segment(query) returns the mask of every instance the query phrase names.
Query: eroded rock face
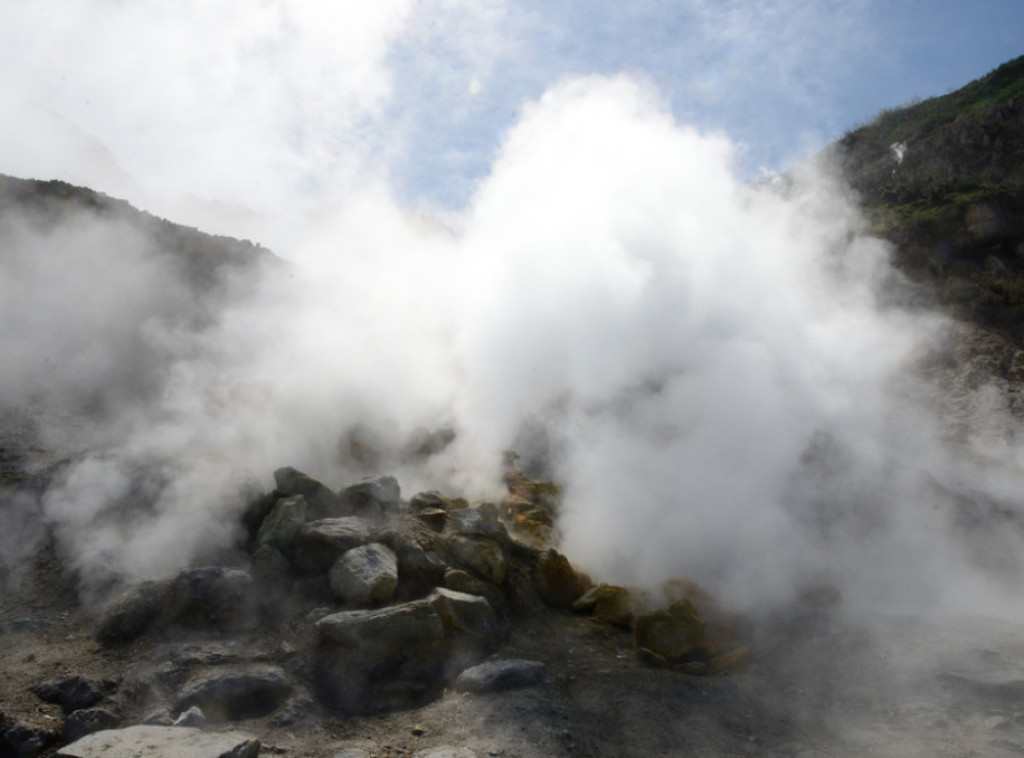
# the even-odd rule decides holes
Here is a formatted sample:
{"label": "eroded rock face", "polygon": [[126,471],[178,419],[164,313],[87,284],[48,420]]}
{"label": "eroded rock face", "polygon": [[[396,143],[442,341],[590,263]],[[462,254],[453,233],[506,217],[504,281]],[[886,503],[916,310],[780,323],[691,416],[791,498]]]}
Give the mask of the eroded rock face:
{"label": "eroded rock face", "polygon": [[547,680],[547,668],[543,662],[518,659],[505,659],[485,662],[472,667],[460,674],[455,683],[455,688],[461,691],[479,693],[498,692],[511,689],[542,684]]}

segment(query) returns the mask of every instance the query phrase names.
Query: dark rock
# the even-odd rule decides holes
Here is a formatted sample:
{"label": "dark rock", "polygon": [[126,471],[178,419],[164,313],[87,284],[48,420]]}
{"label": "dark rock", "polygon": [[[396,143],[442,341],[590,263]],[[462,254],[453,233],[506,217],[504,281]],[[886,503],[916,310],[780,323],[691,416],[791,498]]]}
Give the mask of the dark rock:
{"label": "dark rock", "polygon": [[99,682],[78,676],[72,676],[47,681],[32,688],[32,692],[45,702],[59,705],[65,714],[81,709],[89,708],[102,700],[103,696],[102,687]]}
{"label": "dark rock", "polygon": [[451,633],[485,639],[491,637],[498,629],[497,618],[489,603],[482,597],[442,588],[437,588],[426,600],[432,604],[447,629]]}
{"label": "dark rock", "polygon": [[433,583],[439,582],[444,573],[446,567],[442,559],[435,552],[426,550],[417,540],[396,530],[387,530],[380,535],[380,541],[389,546],[394,552],[397,558],[399,578]]}
{"label": "dark rock", "polygon": [[453,562],[468,569],[483,579],[495,585],[503,585],[507,572],[507,561],[501,545],[490,539],[474,537],[455,536],[448,540],[448,546]]}
{"label": "dark rock", "polygon": [[244,570],[215,566],[184,570],[172,582],[167,598],[167,617],[170,622],[188,628],[222,631],[237,631],[249,626],[254,620],[253,610],[254,598],[252,577]]}
{"label": "dark rock", "polygon": [[315,521],[304,524],[292,539],[291,546],[285,553],[296,567],[303,571],[320,572],[327,572],[342,553],[371,541],[370,527],[365,520],[356,516],[349,516]]}
{"label": "dark rock", "polygon": [[196,728],[141,725],[114,730],[106,730],[89,735],[61,749],[56,755],[62,758],[174,758],[258,758],[260,747],[260,741],[251,735],[241,732],[204,732]]}
{"label": "dark rock", "polygon": [[434,531],[441,532],[445,529],[448,519],[448,511],[438,508],[422,508],[416,512],[417,518]]}
{"label": "dark rock", "polygon": [[417,512],[427,509],[440,509],[446,511],[454,511],[464,509],[468,507],[467,501],[461,498],[449,498],[442,495],[437,491],[432,490],[419,493],[415,495],[410,499],[409,504],[410,510]]}
{"label": "dark rock", "polygon": [[348,550],[340,556],[331,570],[329,575],[332,591],[347,604],[359,607],[376,605],[389,601],[394,594],[398,583],[398,561],[393,551],[385,545],[378,543],[371,543]]}
{"label": "dark rock", "polygon": [[287,578],[290,567],[288,560],[280,550],[270,545],[263,545],[254,551],[251,563],[251,571],[254,581],[261,585],[272,585],[280,583]]}
{"label": "dark rock", "polygon": [[399,482],[393,476],[378,476],[364,479],[357,483],[348,487],[341,491],[340,498],[345,507],[352,512],[374,518],[384,514],[395,513],[399,510],[401,498]]}
{"label": "dark rock", "polygon": [[547,679],[547,671],[545,663],[520,659],[506,659],[481,663],[466,670],[456,679],[455,686],[456,690],[478,693],[496,692],[544,683]]}
{"label": "dark rock", "polygon": [[442,639],[445,635],[445,626],[433,604],[427,598],[398,605],[374,610],[363,610],[345,611],[324,617],[317,624],[318,632],[323,640],[354,647],[374,645],[399,646],[408,643]]}
{"label": "dark rock", "polygon": [[634,634],[638,647],[662,658],[670,664],[685,662],[686,658],[697,651],[702,644],[705,624],[689,599],[674,603],[669,609],[641,615],[637,618]]}
{"label": "dark rock", "polygon": [[347,510],[343,504],[341,498],[325,485],[302,472],[290,467],[275,470],[274,475],[277,491],[280,496],[287,498],[299,495],[303,495],[308,505],[307,517],[313,520],[349,515],[351,511]]}
{"label": "dark rock", "polygon": [[0,755],[4,754],[20,758],[34,758],[40,755],[58,741],[59,735],[55,732],[23,723],[17,723],[5,730],[0,741]]}
{"label": "dark rock", "polygon": [[219,671],[194,678],[186,684],[177,697],[176,706],[179,710],[185,710],[193,706],[199,706],[209,719],[219,721],[261,717],[274,711],[282,704],[292,690],[292,685],[282,670],[275,667],[257,667],[253,666],[227,672]]}
{"label": "dark rock", "polygon": [[448,527],[456,533],[467,536],[486,537],[498,540],[507,540],[508,536],[504,526],[499,522],[497,506],[489,503],[484,503],[479,506],[453,511],[448,518]]}
{"label": "dark rock", "polygon": [[95,626],[94,634],[99,643],[107,645],[132,641],[149,631],[157,622],[165,611],[171,582],[162,582],[148,581],[132,587],[106,606]]}
{"label": "dark rock", "polygon": [[115,713],[109,710],[101,708],[85,708],[70,713],[65,720],[63,734],[65,740],[71,742],[98,731],[115,728],[121,723],[121,718]]}
{"label": "dark rock", "polygon": [[573,602],[583,594],[585,589],[582,581],[565,556],[550,548],[541,553],[533,570],[533,578],[536,589],[542,600],[550,606],[558,608],[570,608]]}
{"label": "dark rock", "polygon": [[477,758],[476,753],[469,749],[464,747],[444,746],[440,746],[418,751],[413,754],[412,758]]}
{"label": "dark rock", "polygon": [[261,524],[256,540],[258,546],[270,545],[279,548],[285,547],[299,529],[306,521],[308,506],[304,495],[294,495],[294,496],[278,499],[271,510]]}
{"label": "dark rock", "polygon": [[500,588],[475,576],[461,569],[449,569],[444,576],[444,587],[459,592],[484,597],[495,611],[499,611],[505,606],[505,594]]}

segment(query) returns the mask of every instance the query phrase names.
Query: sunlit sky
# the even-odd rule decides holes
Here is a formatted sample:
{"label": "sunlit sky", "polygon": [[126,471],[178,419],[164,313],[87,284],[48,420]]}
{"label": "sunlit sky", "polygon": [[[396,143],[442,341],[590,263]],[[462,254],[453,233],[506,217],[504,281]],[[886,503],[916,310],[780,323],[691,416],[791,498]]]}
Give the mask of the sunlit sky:
{"label": "sunlit sky", "polygon": [[64,178],[122,195],[181,196],[264,212],[274,208],[307,209],[344,200],[366,183],[383,183],[404,205],[455,212],[465,207],[492,165],[504,135],[548,88],[578,76],[629,76],[653,90],[680,123],[727,135],[735,146],[736,172],[745,178],[785,168],[887,107],[952,91],[1024,51],[1024,2],[1017,0],[613,0],[186,0],[170,3],[159,0],[0,0],[0,95],[7,115],[0,129],[0,171],[25,176]]}

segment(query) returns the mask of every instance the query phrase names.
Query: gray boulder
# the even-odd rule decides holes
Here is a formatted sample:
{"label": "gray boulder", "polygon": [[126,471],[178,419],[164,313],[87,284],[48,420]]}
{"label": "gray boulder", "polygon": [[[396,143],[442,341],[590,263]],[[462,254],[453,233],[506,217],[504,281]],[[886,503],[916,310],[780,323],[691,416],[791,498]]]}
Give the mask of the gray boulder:
{"label": "gray boulder", "polygon": [[376,605],[386,602],[394,595],[398,582],[398,564],[396,555],[391,549],[381,543],[371,543],[348,550],[340,556],[330,571],[329,578],[332,590],[335,595],[350,605],[361,607]]}
{"label": "gray boulder", "polygon": [[304,495],[295,495],[290,497],[281,498],[276,501],[270,512],[263,521],[257,535],[257,546],[270,545],[279,548],[286,546],[295,534],[306,521],[308,505]]}
{"label": "gray boulder", "polygon": [[547,680],[547,668],[542,662],[519,659],[508,659],[483,662],[462,672],[454,684],[456,690],[477,693],[488,693],[541,684]]}
{"label": "gray boulder", "polygon": [[274,476],[277,492],[281,497],[288,498],[299,495],[304,497],[308,505],[308,517],[313,520],[341,516],[349,514],[338,495],[319,481],[302,472],[290,467],[285,467],[275,471]]}
{"label": "gray boulder", "polygon": [[172,582],[167,597],[167,618],[170,623],[189,628],[222,631],[236,631],[249,627],[254,620],[253,611],[254,597],[252,577],[246,571],[218,566],[209,566],[182,571]]}
{"label": "gray boulder", "polygon": [[64,727],[64,740],[72,742],[95,732],[115,728],[121,723],[120,717],[112,711],[101,708],[85,708],[70,713],[65,720]]}
{"label": "gray boulder", "polygon": [[275,710],[288,698],[293,686],[280,668],[269,666],[251,666],[228,671],[217,671],[195,677],[187,683],[179,693],[176,702],[177,710],[185,710],[197,705],[209,719],[215,721],[228,721],[265,716]]}
{"label": "gray boulder", "polygon": [[294,565],[301,570],[313,572],[327,572],[342,553],[371,541],[370,527],[364,519],[356,516],[323,519],[304,524],[295,535],[286,554]]}
{"label": "gray boulder", "polygon": [[94,631],[95,638],[102,644],[107,645],[129,642],[143,635],[156,624],[164,612],[171,583],[167,581],[147,581],[128,589],[106,606],[97,621]]}
{"label": "gray boulder", "polygon": [[401,491],[398,481],[392,476],[376,476],[366,478],[342,490],[340,497],[345,506],[354,512],[375,517],[387,513],[396,513],[399,509],[401,498]]}
{"label": "gray boulder", "polygon": [[43,701],[49,703],[59,705],[65,714],[95,706],[103,697],[102,686],[99,682],[79,676],[73,676],[49,680],[32,688],[33,693]]}
{"label": "gray boulder", "polygon": [[56,755],[61,758],[174,758],[258,758],[261,743],[254,736],[241,732],[204,732],[196,728],[140,725],[114,730],[103,730],[80,739],[60,750]]}
{"label": "gray boulder", "polygon": [[448,542],[448,546],[453,562],[468,569],[483,579],[495,585],[503,585],[507,572],[507,561],[502,546],[493,540],[479,537],[454,536]]}
{"label": "gray boulder", "polygon": [[427,598],[394,606],[371,610],[361,610],[345,611],[326,616],[316,624],[321,640],[351,647],[392,646],[397,647],[409,643],[439,640],[445,636],[446,628],[433,604]]}

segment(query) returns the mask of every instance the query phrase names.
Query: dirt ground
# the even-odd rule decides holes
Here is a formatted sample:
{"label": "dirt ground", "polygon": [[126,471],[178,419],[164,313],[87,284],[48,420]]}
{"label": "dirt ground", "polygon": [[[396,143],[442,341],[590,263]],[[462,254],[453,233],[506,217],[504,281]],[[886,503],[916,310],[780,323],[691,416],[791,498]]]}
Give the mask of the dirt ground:
{"label": "dirt ground", "polygon": [[[485,696],[448,691],[440,699],[416,709],[371,716],[333,716],[311,706],[286,726],[269,717],[209,728],[240,728],[259,737],[263,755],[327,758],[346,748],[361,748],[371,756],[397,758],[437,746],[467,747],[479,757],[524,758],[535,756],[824,756],[832,758],[915,756],[1007,756],[1024,754],[1024,626],[991,619],[944,619],[878,618],[853,626],[837,615],[795,615],[760,620],[751,631],[752,662],[744,671],[711,679],[651,668],[638,661],[629,634],[588,618],[552,612],[517,621],[495,655],[544,661],[550,673],[547,684]],[[129,686],[132,671],[161,665],[176,655],[167,643],[144,639],[127,646],[107,649],[92,640],[90,619],[78,606],[73,590],[62,577],[55,557],[43,551],[18,582],[8,575],[2,602],[0,704],[8,723],[22,722],[58,730],[63,718],[58,707],[42,703],[28,688],[49,678],[77,674],[111,682],[108,703],[125,714],[128,724],[144,715]],[[237,642],[250,658],[280,655],[279,640],[255,638]]]}

